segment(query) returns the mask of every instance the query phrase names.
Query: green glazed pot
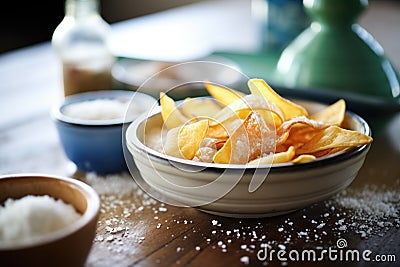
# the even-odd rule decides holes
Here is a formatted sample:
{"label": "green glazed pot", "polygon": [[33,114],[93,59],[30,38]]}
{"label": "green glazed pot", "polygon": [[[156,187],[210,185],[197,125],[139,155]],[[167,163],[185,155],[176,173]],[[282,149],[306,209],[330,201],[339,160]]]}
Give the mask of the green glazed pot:
{"label": "green glazed pot", "polygon": [[400,103],[400,94],[399,77],[378,42],[364,29],[356,23],[356,18],[368,5],[367,0],[303,0],[307,12],[313,20],[312,24],[295,39],[282,53],[277,64],[275,76],[276,82],[290,88],[301,88],[329,90],[337,92],[339,97],[341,92],[359,95],[376,97]]}

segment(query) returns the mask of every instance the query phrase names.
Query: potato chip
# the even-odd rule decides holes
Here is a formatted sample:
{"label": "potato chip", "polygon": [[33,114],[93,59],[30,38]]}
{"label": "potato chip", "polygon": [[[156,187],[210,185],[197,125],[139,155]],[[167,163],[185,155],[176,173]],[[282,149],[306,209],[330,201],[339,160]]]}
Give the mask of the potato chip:
{"label": "potato chip", "polygon": [[227,140],[221,148],[217,152],[214,156],[213,161],[214,163],[227,164],[243,164],[248,162],[250,152],[250,148],[249,141],[245,128],[242,123],[235,131]]}
{"label": "potato chip", "polygon": [[207,90],[223,107],[213,100],[205,98],[192,99],[187,97],[179,108],[175,107],[175,102],[165,94],[161,93],[161,99],[162,117],[168,129],[167,138],[164,147],[164,153],[173,156],[203,162],[225,164],[235,164],[266,165],[282,163],[300,164],[341,152],[347,149],[372,142],[372,137],[356,131],[344,129],[346,106],[345,100],[341,99],[320,111],[309,116],[305,108],[282,97],[278,94],[264,81],[260,79],[249,79],[248,85],[252,94],[246,95],[238,91],[210,83],[205,83]]}
{"label": "potato chip", "polygon": [[297,116],[308,116],[308,113],[306,109],[299,105],[298,105],[287,99],[283,98],[272,89],[264,80],[260,79],[251,79],[248,81],[248,85],[251,92],[254,95],[262,96],[271,102],[276,104],[282,111],[284,115],[284,119],[287,120]]}
{"label": "potato chip", "polygon": [[241,109],[236,111],[236,115],[241,119],[243,119],[247,117],[250,113],[254,111],[258,113],[263,117],[265,122],[273,128],[277,128],[278,127],[282,124],[283,120],[281,114],[277,115],[278,114],[274,111],[268,110],[269,109],[255,108],[248,108],[244,109]]}
{"label": "potato chip", "polygon": [[185,116],[189,118],[202,117],[212,117],[220,111],[221,111],[221,107],[212,99],[206,98],[186,98],[183,102],[181,106],[179,106],[179,108]]}
{"label": "potato chip", "polygon": [[247,164],[252,165],[268,165],[273,164],[290,162],[293,158],[295,155],[295,148],[291,145],[286,151],[278,153],[271,153],[266,156],[261,157],[251,161]]}
{"label": "potato chip", "polygon": [[207,83],[206,81],[205,86],[209,94],[213,97],[220,103],[225,106],[226,106],[245,96],[245,94],[241,92],[228,88],[208,82]]}
{"label": "potato chip", "polygon": [[165,94],[166,93],[161,92],[160,94],[161,114],[165,125],[167,129],[170,129],[178,127],[186,123],[189,119],[182,114],[176,106],[174,100]]}
{"label": "potato chip", "polygon": [[285,144],[287,146],[293,146],[297,148],[301,146],[308,141],[321,130],[329,126],[323,123],[318,121],[312,120],[303,116],[298,116],[300,117],[295,117],[285,122],[278,128],[277,133],[278,136],[277,143],[279,145]]}
{"label": "potato chip", "polygon": [[[263,98],[259,96],[247,95],[242,98],[233,102],[224,108],[218,113],[214,117],[216,122],[222,123],[225,121],[235,117],[243,118],[249,115],[253,111],[262,110],[266,113],[264,115],[269,121],[273,121],[273,113],[281,123],[283,120],[283,114],[279,107],[272,103],[270,103]],[[269,120],[267,116],[271,116]]]}
{"label": "potato chip", "polygon": [[[292,127],[296,125],[305,126],[309,126],[314,129],[320,129],[325,128],[328,126],[324,122],[311,119],[308,118],[304,116],[299,116],[291,118],[291,119],[284,122],[282,124],[277,130],[277,134],[280,135],[284,134],[285,132],[289,132]],[[299,129],[309,129],[309,127],[303,127]]]}
{"label": "potato chip", "polygon": [[235,131],[229,138],[221,149],[215,154],[214,161],[216,163],[222,163],[245,164],[263,154],[269,153],[275,150],[275,136],[272,131],[268,128],[263,119],[257,112],[252,112]]}
{"label": "potato chip", "polygon": [[346,107],[345,101],[342,99],[338,100],[338,101],[319,112],[311,115],[309,118],[313,120],[322,122],[329,125],[335,125],[340,126],[344,120]]}
{"label": "potato chip", "polygon": [[357,131],[348,130],[341,128],[337,126],[331,126],[319,132],[308,142],[299,148],[298,149],[298,154],[308,154],[327,149],[341,147],[353,147],[365,144],[372,142],[372,138]]}
{"label": "potato chip", "polygon": [[238,117],[232,117],[222,123],[217,122],[216,123],[214,119],[209,121],[209,128],[207,133],[207,137],[224,140],[228,139],[230,135],[232,135],[235,130],[242,124],[242,120]]}
{"label": "potato chip", "polygon": [[208,129],[208,120],[201,120],[193,123],[187,123],[183,126],[174,128],[168,131],[163,149],[165,154],[179,158],[192,159],[199,148],[201,144],[205,137],[206,133]]}
{"label": "potato chip", "polygon": [[297,148],[303,145],[308,142],[320,131],[324,129],[325,128],[318,128],[316,129],[308,126],[307,128],[307,126],[303,128],[298,127],[294,128],[291,129],[286,139],[283,143],[287,146],[293,145],[296,149]]}
{"label": "potato chip", "polygon": [[178,145],[180,152],[184,158],[188,159],[192,159],[199,148],[206,135],[208,128],[208,120],[200,120],[200,121],[188,124],[186,124],[180,128],[178,136]]}
{"label": "potato chip", "polygon": [[315,160],[316,158],[316,156],[308,154],[304,154],[300,155],[293,159],[292,162],[296,164],[309,162]]}

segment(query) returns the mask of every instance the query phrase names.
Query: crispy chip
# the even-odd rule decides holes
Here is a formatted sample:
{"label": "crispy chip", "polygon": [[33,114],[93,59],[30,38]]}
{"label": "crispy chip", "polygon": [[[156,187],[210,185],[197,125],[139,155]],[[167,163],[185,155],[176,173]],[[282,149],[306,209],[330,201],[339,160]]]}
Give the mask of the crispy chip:
{"label": "crispy chip", "polygon": [[200,146],[200,145],[205,137],[208,129],[208,120],[200,120],[200,121],[184,125],[184,126],[180,128],[178,138],[178,146],[180,151],[184,158],[188,159],[192,159],[196,153]]}
{"label": "crispy chip", "polygon": [[176,106],[174,100],[165,94],[166,93],[161,92],[160,94],[161,114],[165,125],[167,129],[170,129],[178,127],[186,123],[189,119],[182,114]]}
{"label": "crispy chip", "polygon": [[342,99],[309,116],[305,108],[282,97],[273,90],[263,79],[249,79],[248,84],[251,94],[247,95],[235,90],[206,82],[205,86],[210,94],[216,100],[225,106],[221,108],[214,100],[205,98],[194,99],[186,98],[178,109],[173,100],[163,93],[160,94],[162,117],[168,130],[167,137],[164,147],[164,153],[172,156],[204,162],[224,164],[237,164],[266,165],[282,163],[301,164],[344,151],[350,148],[370,143],[373,139],[369,136],[359,132],[345,129],[346,102]]}
{"label": "crispy chip", "polygon": [[225,106],[226,106],[245,96],[245,94],[241,92],[218,85],[209,82],[205,82],[205,86],[209,94],[213,97],[220,103]]}
{"label": "crispy chip", "polygon": [[291,145],[286,151],[278,153],[270,153],[269,155],[253,160],[248,163],[250,165],[268,165],[273,164],[290,162],[292,160],[295,155],[295,148]]}
{"label": "crispy chip", "polygon": [[208,137],[219,139],[228,139],[229,137],[242,123],[241,119],[237,118],[232,118],[228,120],[227,120],[222,123],[211,123],[213,121],[210,121],[210,124],[207,134]]}
{"label": "crispy chip", "polygon": [[180,127],[174,128],[168,131],[165,144],[163,148],[165,154],[172,156],[179,157],[177,158],[193,159],[193,158],[200,146],[200,145],[204,139],[208,129],[208,120],[202,120],[192,123],[188,123]]}
{"label": "crispy chip", "polygon": [[327,149],[341,147],[352,147],[370,143],[372,142],[372,138],[357,131],[348,130],[341,128],[337,126],[331,126],[319,132],[308,142],[299,148],[298,149],[298,154],[308,154]]}
{"label": "crispy chip", "polygon": [[[319,129],[326,128],[328,125],[320,121],[310,119],[304,116],[296,116],[298,117],[294,117],[289,120],[285,121],[277,130],[277,135],[281,135],[286,132],[289,132],[292,127],[296,125],[305,126],[309,126],[313,129]],[[300,129],[306,129],[309,127],[303,127]]]}
{"label": "crispy chip", "polygon": [[345,100],[341,99],[329,106],[323,110],[310,116],[310,119],[317,121],[319,121],[329,125],[333,125],[340,126],[344,120],[346,107]]}
{"label": "crispy chip", "polygon": [[184,115],[189,118],[202,117],[214,117],[214,115],[218,113],[221,109],[221,108],[213,99],[203,98],[186,98],[183,102],[181,106],[179,107]]}
{"label": "crispy chip", "polygon": [[247,95],[242,98],[233,102],[224,108],[218,113],[214,117],[216,122],[222,123],[226,120],[236,117],[242,118],[246,117],[253,111],[262,110],[267,113],[264,114],[266,117],[271,116],[268,120],[273,122],[274,118],[272,117],[273,113],[281,123],[283,120],[283,114],[279,107],[274,104],[267,101],[259,96],[251,95]]}
{"label": "crispy chip", "polygon": [[260,79],[249,79],[248,84],[249,88],[252,94],[262,96],[271,102],[276,104],[282,111],[284,115],[284,119],[287,120],[297,116],[308,116],[308,113],[304,107],[298,105],[287,99],[283,98],[272,89],[264,80]]}
{"label": "crispy chip", "polygon": [[312,161],[316,159],[316,156],[308,154],[303,154],[299,156],[298,156],[292,160],[292,162],[297,164],[302,163],[304,163]]}
{"label": "crispy chip", "polygon": [[216,154],[214,158],[214,163],[224,163],[245,164],[263,154],[269,153],[275,150],[275,137],[273,133],[266,125],[262,117],[256,112],[252,112],[235,131],[229,138],[221,149]]}

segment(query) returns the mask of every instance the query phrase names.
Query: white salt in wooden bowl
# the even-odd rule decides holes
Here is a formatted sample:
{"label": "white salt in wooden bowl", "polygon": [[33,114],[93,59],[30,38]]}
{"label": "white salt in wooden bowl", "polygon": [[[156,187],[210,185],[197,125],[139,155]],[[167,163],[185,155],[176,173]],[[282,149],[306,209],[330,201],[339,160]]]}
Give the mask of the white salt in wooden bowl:
{"label": "white salt in wooden bowl", "polygon": [[[66,205],[72,205],[81,216],[72,223],[65,227],[55,231],[48,232],[34,239],[28,240],[24,239],[10,240],[1,240],[0,234],[0,257],[2,266],[63,266],[67,267],[78,266],[84,266],[88,255],[90,251],[95,234],[100,206],[100,201],[97,193],[88,185],[78,180],[70,178],[36,174],[20,174],[16,175],[8,175],[0,176],[0,203],[3,207],[4,202],[9,199],[21,199],[27,195],[44,196],[49,196],[55,199],[61,199]],[[42,226],[45,227],[45,221]],[[0,229],[2,231],[8,229]]]}

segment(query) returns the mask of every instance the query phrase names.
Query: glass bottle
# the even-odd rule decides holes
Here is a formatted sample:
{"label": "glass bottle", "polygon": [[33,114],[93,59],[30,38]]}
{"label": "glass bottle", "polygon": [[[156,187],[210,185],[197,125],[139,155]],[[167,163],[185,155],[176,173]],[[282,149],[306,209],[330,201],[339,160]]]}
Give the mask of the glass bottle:
{"label": "glass bottle", "polygon": [[108,44],[108,39],[111,29],[109,24],[103,19],[99,13],[99,5],[98,0],[66,0],[65,5],[65,17],[55,30],[52,37],[52,47],[62,63],[64,94],[66,96],[82,92],[96,90],[106,90],[112,88],[112,82],[111,69],[115,59],[110,50]]}

